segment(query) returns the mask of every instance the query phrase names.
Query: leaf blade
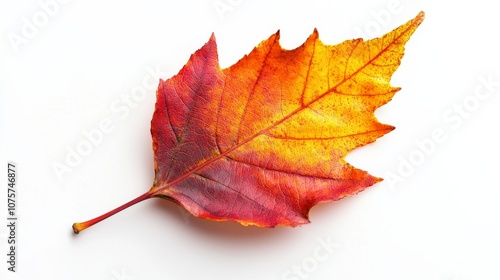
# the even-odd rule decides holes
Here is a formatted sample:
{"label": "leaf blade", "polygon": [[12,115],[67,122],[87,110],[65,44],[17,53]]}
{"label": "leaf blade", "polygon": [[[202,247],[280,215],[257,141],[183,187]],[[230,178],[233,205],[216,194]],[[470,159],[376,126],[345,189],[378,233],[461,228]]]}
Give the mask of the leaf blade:
{"label": "leaf blade", "polygon": [[[336,46],[323,45],[316,30],[303,45],[293,50],[283,50],[279,44],[279,32],[257,46],[251,53],[229,68],[219,69],[215,41],[213,35],[205,46],[195,53],[178,75],[160,84],[152,127],[156,177],[152,191],[158,196],[171,198],[196,216],[216,220],[234,220],[246,225],[251,224],[268,227],[279,225],[294,226],[308,222],[308,210],[319,202],[339,199],[358,192],[381,180],[346,163],[343,157],[353,149],[372,142],[394,128],[392,126],[380,124],[373,114],[374,110],[388,102],[399,88],[390,87],[390,77],[397,68],[404,53],[404,45],[423,19],[422,12],[414,19],[380,38],[366,41],[359,39],[347,41]],[[175,87],[181,85],[189,93],[175,99]],[[170,108],[173,112],[173,117],[166,116]],[[206,70],[189,69],[195,65]],[[168,121],[167,129],[162,122],[166,117]],[[189,108],[183,112],[175,106]],[[166,112],[162,112],[161,104],[165,104]],[[332,71],[329,66],[333,61],[335,66]],[[196,89],[188,84],[200,85]]]}

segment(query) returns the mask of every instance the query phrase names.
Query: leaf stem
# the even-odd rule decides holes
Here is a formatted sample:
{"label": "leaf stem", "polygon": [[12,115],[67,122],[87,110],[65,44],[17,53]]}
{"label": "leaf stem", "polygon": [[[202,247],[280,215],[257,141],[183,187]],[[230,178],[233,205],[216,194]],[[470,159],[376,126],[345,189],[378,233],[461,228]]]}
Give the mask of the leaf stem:
{"label": "leaf stem", "polygon": [[72,227],[75,234],[77,234],[81,231],[117,213],[137,203],[150,198],[153,197],[153,192],[149,191],[132,200],[106,213],[93,219],[84,222],[78,223],[74,223]]}

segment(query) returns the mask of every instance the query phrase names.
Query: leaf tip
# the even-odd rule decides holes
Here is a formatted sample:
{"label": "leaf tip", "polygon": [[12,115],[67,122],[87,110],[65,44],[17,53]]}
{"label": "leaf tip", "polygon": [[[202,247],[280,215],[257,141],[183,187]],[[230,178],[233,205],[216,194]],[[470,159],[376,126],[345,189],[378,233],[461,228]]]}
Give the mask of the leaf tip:
{"label": "leaf tip", "polygon": [[209,37],[209,42],[215,41],[214,42],[216,41],[215,34],[216,33],[212,32],[210,38]]}
{"label": "leaf tip", "polygon": [[425,19],[425,13],[424,11],[420,11],[416,18],[416,21],[420,23],[421,22]]}
{"label": "leaf tip", "polygon": [[412,24],[416,27],[417,27],[422,23],[425,18],[425,13],[424,11],[420,11],[415,18],[411,20]]}
{"label": "leaf tip", "polygon": [[213,52],[217,53],[217,44],[215,34],[216,33],[212,32],[209,39],[199,50],[192,54],[191,53],[190,61],[195,57],[197,53],[202,52]]}
{"label": "leaf tip", "polygon": [[317,29],[318,28],[314,28],[313,32],[312,33],[309,38],[309,39],[316,40],[319,38],[319,33]]}

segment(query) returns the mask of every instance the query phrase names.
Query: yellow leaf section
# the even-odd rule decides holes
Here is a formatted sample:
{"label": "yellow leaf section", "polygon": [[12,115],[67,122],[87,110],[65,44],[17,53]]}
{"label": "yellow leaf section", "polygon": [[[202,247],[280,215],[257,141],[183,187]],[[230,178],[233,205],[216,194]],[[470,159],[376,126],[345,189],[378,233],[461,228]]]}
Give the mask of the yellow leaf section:
{"label": "yellow leaf section", "polygon": [[240,92],[224,92],[222,96],[222,109],[227,104],[238,104],[237,109],[230,111],[220,111],[220,117],[230,122],[225,131],[227,143],[221,142],[222,151],[238,144],[242,146],[228,154],[229,158],[254,165],[289,172],[297,172],[308,175],[331,177],[345,177],[345,172],[353,172],[353,168],[344,162],[345,155],[355,148],[372,142],[394,128],[380,123],[373,114],[375,109],[387,103],[399,89],[390,85],[391,77],[398,67],[404,52],[404,46],[423,19],[425,14],[420,13],[417,17],[380,38],[366,41],[359,39],[346,41],[338,45],[331,46],[323,44],[318,38],[316,29],[303,45],[293,50],[283,50],[279,44],[279,33],[275,34],[255,48],[250,54],[225,71],[227,88],[235,88]]}

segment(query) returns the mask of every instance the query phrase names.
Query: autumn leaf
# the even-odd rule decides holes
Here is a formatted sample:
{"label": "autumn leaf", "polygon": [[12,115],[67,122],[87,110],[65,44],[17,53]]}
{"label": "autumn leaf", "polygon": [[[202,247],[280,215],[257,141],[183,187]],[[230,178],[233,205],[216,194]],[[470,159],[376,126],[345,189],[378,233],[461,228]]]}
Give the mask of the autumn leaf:
{"label": "autumn leaf", "polygon": [[317,203],[340,199],[357,193],[382,180],[346,163],[345,157],[352,149],[368,144],[395,128],[378,122],[374,114],[375,110],[388,102],[399,89],[390,85],[390,78],[400,64],[405,44],[424,18],[422,11],[413,19],[380,38],[365,41],[361,39],[349,40],[337,45],[326,45],[320,41],[316,29],[303,45],[293,50],[284,50],[279,43],[279,31],[261,43],[234,65],[224,69],[219,66],[216,42],[213,35],[203,47],[192,55],[187,63],[177,75],[159,84],[155,110],[151,124],[155,162],[155,178],[152,188],[146,193],[116,209],[87,222],[73,224],[76,233],[144,199],[159,197],[175,202],[197,217],[220,221],[235,221],[245,225],[255,225],[263,227],[294,226],[309,223],[308,212]]}

